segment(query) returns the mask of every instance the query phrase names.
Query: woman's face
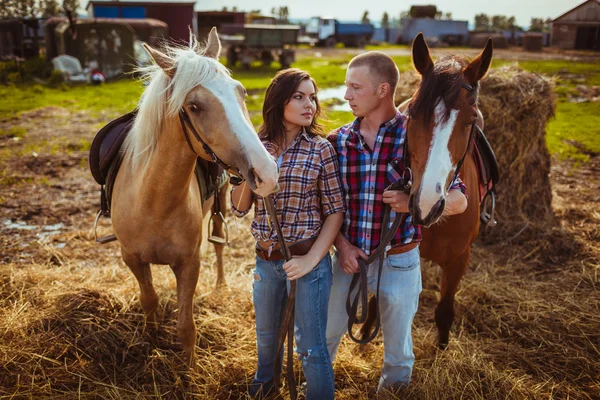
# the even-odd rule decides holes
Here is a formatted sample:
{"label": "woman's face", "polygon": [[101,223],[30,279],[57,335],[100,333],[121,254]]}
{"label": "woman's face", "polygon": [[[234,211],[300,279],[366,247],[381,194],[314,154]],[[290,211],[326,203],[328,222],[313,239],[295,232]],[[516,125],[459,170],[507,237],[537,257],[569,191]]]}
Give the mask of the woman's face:
{"label": "woman's face", "polygon": [[307,127],[311,125],[317,108],[315,88],[311,80],[305,79],[300,83],[287,104],[284,107],[284,124],[288,131],[293,129],[296,127]]}

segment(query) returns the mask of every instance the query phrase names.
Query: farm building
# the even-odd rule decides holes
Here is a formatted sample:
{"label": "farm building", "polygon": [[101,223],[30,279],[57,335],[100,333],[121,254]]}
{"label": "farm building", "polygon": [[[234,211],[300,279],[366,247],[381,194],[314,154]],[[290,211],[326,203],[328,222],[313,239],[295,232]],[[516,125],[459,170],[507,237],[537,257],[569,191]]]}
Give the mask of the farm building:
{"label": "farm building", "polygon": [[404,43],[411,43],[418,33],[422,32],[427,39],[431,38],[435,38],[450,45],[462,45],[466,44],[468,37],[468,21],[463,21],[445,20],[426,18],[403,18],[400,23],[401,25],[401,32],[399,40]]}
{"label": "farm building", "polygon": [[39,19],[15,19],[13,20],[6,20],[0,21],[0,58],[9,57],[18,57],[25,58],[36,57],[39,53],[39,46],[43,41],[44,32],[43,27],[43,20]]}
{"label": "farm building", "polygon": [[588,0],[553,20],[552,25],[552,45],[565,49],[577,49],[600,50],[600,0]]}
{"label": "farm building", "polygon": [[[158,46],[162,39],[168,38],[168,27],[165,22],[154,19],[109,18],[95,18],[93,19],[79,19],[78,21],[93,23],[106,23],[127,25],[133,29],[135,34],[135,40],[139,40],[145,42],[154,47]],[[52,17],[47,20],[45,24],[45,34],[46,56],[48,61],[61,54],[57,52],[57,37],[54,33],[57,26],[69,22],[65,17]]]}
{"label": "farm building", "polygon": [[196,32],[196,24],[194,8],[195,1],[162,2],[120,1],[107,1],[91,0],[86,7],[90,18],[147,18],[156,19],[165,22],[169,28],[169,35],[170,39],[180,42],[189,42],[189,28]]}
{"label": "farm building", "polygon": [[[197,20],[197,35],[200,40],[206,40],[212,27],[216,27],[218,32],[227,34],[238,33],[243,33],[243,25],[246,21],[246,14],[243,12],[219,11],[204,11],[200,12],[197,12],[196,16]],[[233,27],[239,27],[240,31],[238,32],[232,32]]]}

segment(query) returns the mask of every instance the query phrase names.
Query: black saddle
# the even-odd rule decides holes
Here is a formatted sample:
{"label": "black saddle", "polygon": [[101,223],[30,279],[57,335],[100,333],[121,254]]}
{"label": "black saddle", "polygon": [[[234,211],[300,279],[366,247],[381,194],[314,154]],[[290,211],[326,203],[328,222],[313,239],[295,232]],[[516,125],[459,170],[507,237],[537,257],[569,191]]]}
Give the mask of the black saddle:
{"label": "black saddle", "polygon": [[493,149],[479,126],[474,125],[476,130],[474,151],[475,161],[478,170],[480,202],[480,220],[485,225],[495,226],[496,222],[494,218],[495,204],[495,187],[499,181],[499,167]]}
{"label": "black saddle", "polygon": [[[132,129],[137,113],[137,109],[110,122],[97,133],[91,145],[89,156],[89,165],[91,173],[97,183],[101,185],[101,208],[96,219],[96,225],[100,216],[110,217],[110,208],[113,186],[122,161],[122,155],[121,148],[128,134]],[[195,173],[200,190],[202,203],[212,196],[227,183],[227,174],[219,164],[212,163],[198,157],[196,162]],[[114,235],[104,238],[97,239],[100,243],[104,243],[115,240]],[[214,206],[214,214],[220,214],[218,199]]]}

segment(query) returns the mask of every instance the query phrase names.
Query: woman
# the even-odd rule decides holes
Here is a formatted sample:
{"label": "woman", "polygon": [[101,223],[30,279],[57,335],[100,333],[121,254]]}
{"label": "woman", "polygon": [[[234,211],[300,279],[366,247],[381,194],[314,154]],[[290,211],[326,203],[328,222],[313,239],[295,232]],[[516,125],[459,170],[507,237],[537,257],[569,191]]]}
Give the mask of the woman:
{"label": "woman", "polygon": [[287,294],[287,280],[296,280],[295,335],[298,355],[301,359],[306,383],[306,399],[334,399],[334,378],[326,343],[327,312],[332,276],[329,250],[342,224],[344,207],[337,157],[331,144],[321,136],[322,130],[317,121],[320,112],[315,81],[304,70],[288,69],[277,73],[267,90],[263,110],[263,124],[258,133],[265,147],[277,160],[280,174],[279,179],[280,190],[272,196],[285,241],[294,257],[286,263],[279,249],[277,233],[271,224],[262,199],[251,192],[245,182],[231,190],[232,212],[237,216],[243,216],[255,204],[255,216],[251,226],[252,233],[256,240],[256,268],[254,272],[253,295],[255,309],[258,355],[258,368],[249,391],[251,396],[267,396],[279,390],[273,383],[274,364],[277,351],[277,337]]}

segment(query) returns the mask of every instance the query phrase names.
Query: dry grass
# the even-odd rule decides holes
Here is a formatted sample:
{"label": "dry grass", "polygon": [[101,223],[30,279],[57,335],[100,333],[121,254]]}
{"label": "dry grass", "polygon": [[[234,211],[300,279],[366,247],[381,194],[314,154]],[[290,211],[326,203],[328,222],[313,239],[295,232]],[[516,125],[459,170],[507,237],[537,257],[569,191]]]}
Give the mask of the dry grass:
{"label": "dry grass", "polygon": [[[156,398],[243,399],[256,365],[254,317],[251,299],[252,239],[249,233],[249,217],[229,224],[233,245],[224,251],[228,287],[215,291],[214,253],[209,249],[205,258],[195,300],[195,315],[198,328],[197,361],[192,371],[184,368],[175,327],[177,314],[174,276],[167,266],[153,266],[155,286],[161,298],[159,331],[145,332],[136,281],[120,260],[116,243],[103,246],[94,244],[90,231],[98,202],[97,189],[85,165],[75,161],[86,156],[83,150],[74,150],[66,164],[62,155],[34,156],[26,152],[3,160],[7,175],[24,177],[24,183],[0,185],[0,394],[1,399],[123,399]],[[423,291],[414,327],[415,366],[413,380],[405,395],[412,399],[598,399],[600,391],[600,184],[600,160],[592,158],[590,163],[577,169],[563,161],[552,164],[552,210],[557,224],[543,225],[528,239],[475,244],[469,268],[456,296],[456,319],[448,351],[437,351],[433,312],[438,296],[438,267],[423,264]],[[374,399],[383,356],[380,338],[363,348],[344,340],[335,366],[338,400]],[[57,123],[52,135],[77,144],[87,135],[79,117],[73,117],[75,128]],[[36,119],[17,122],[31,129],[18,146],[28,146],[44,134],[35,131]],[[44,225],[64,223],[60,233],[45,237]],[[35,227],[31,231],[5,227],[6,219]],[[88,132],[93,131],[93,122],[87,123]]]}

